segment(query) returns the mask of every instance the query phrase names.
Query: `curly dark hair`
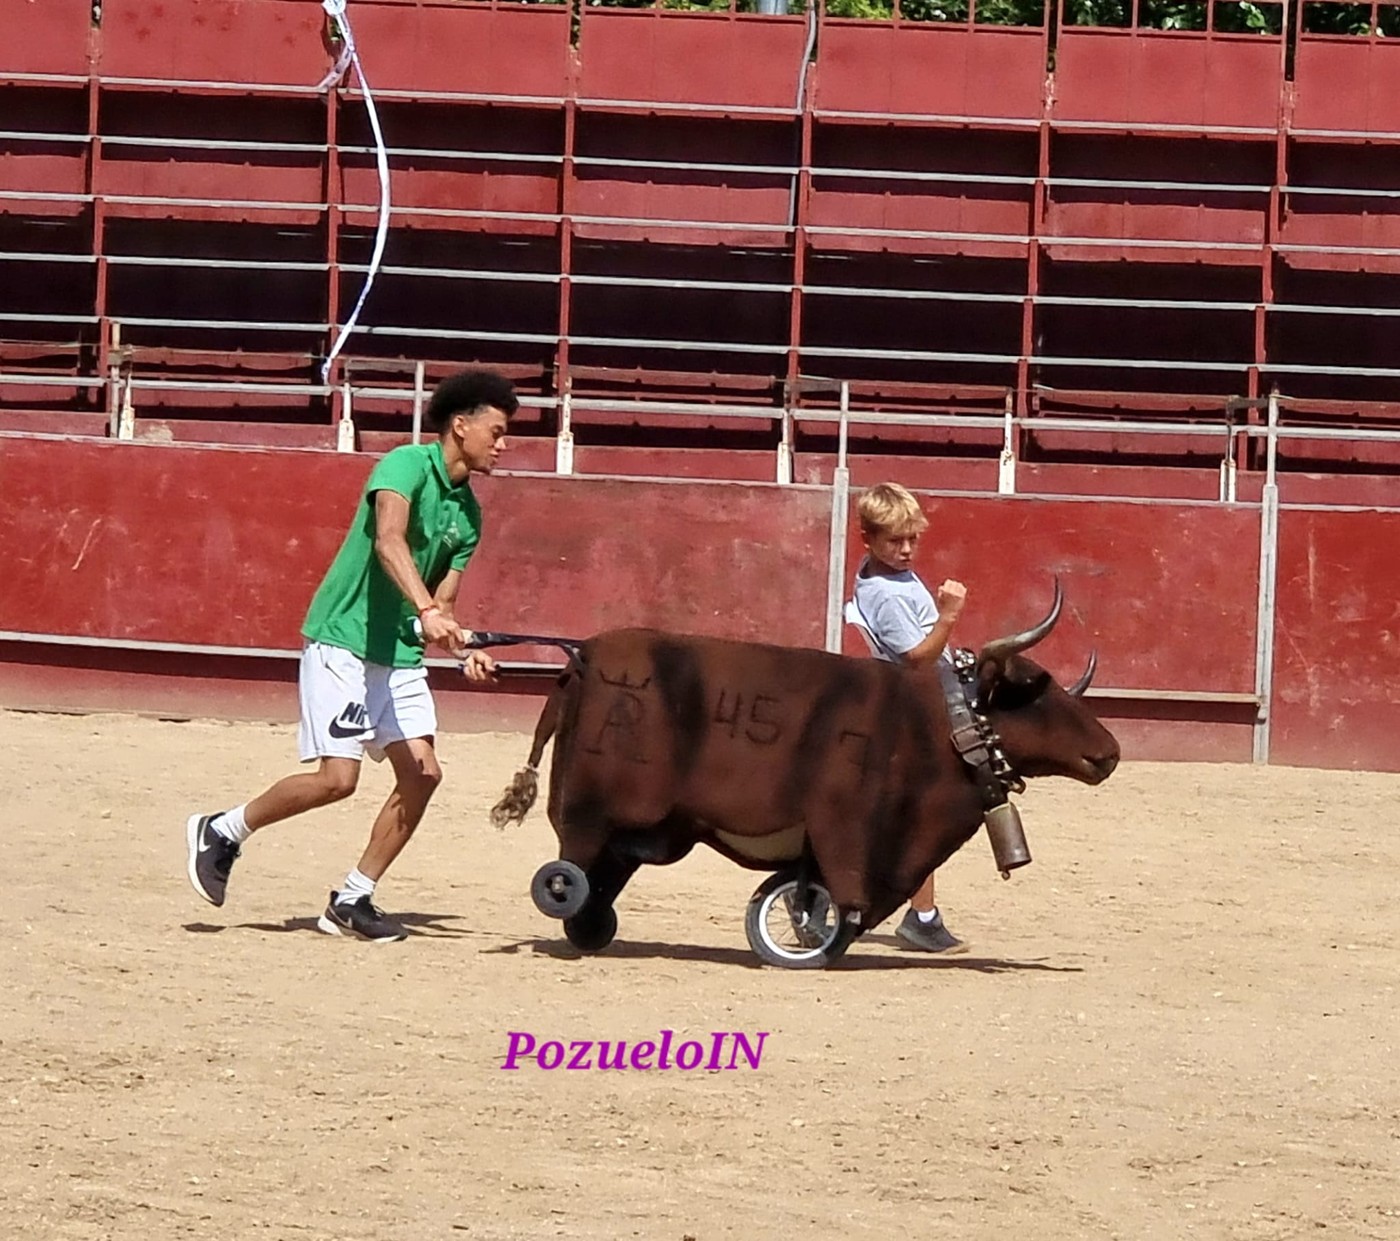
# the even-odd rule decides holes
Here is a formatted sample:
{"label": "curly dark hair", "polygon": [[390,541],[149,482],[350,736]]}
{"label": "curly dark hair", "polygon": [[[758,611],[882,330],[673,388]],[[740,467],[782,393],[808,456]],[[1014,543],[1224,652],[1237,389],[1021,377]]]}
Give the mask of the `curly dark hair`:
{"label": "curly dark hair", "polygon": [[469,369],[450,376],[439,384],[433,394],[426,412],[427,422],[439,433],[445,430],[451,418],[458,413],[471,414],[484,407],[495,407],[510,417],[519,409],[519,402],[512,383],[499,372],[481,369]]}

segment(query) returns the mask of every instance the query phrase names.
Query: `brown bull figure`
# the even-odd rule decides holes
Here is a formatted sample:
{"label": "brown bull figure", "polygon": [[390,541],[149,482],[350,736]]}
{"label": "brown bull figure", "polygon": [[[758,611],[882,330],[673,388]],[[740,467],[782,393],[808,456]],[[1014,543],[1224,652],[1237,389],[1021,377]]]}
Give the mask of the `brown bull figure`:
{"label": "brown bull figure", "polygon": [[[810,910],[834,924],[790,952],[763,952],[750,918],[750,941],[765,959],[788,965],[825,965],[840,955],[855,936],[881,923],[978,831],[986,812],[984,791],[955,747],[944,681],[936,671],[800,649],[626,628],[587,639],[558,682],[538,722],[528,763],[491,813],[497,826],[522,820],[537,797],[537,769],[546,742],[556,737],[547,810],[560,843],[560,861],[540,868],[533,895],[540,908],[565,919],[566,936],[582,950],[598,951],[616,934],[614,902],[640,864],[673,864],[702,842],[744,867],[788,877],[778,917],[805,924]],[[1003,778],[1059,775],[1096,785],[1114,771],[1119,745],[1080,700],[1094,666],[1068,691],[1022,653],[1053,628],[1062,600],[1057,582],[1055,604],[1046,621],[964,656],[968,694],[984,735],[1000,746]]]}

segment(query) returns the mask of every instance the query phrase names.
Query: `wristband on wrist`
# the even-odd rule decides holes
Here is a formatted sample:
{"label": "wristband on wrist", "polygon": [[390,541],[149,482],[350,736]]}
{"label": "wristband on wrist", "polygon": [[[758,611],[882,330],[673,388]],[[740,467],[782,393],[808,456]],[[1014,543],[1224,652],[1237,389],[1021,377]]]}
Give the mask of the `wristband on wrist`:
{"label": "wristband on wrist", "polygon": [[417,615],[421,618],[431,612],[441,613],[441,607],[435,603],[431,604],[419,609]]}

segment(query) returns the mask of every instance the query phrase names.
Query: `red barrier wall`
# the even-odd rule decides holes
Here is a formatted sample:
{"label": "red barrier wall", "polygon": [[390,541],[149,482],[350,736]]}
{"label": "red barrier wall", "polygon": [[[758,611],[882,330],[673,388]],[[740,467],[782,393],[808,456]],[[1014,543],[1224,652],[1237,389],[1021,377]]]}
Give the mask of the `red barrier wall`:
{"label": "red barrier wall", "polygon": [[775,486],[702,482],[659,485],[642,481],[501,477],[484,482],[477,487],[490,524],[473,570],[463,617],[496,627],[569,634],[637,624],[745,639],[821,647],[823,643],[830,520],[830,495],[817,487],[775,493]]}
{"label": "red barrier wall", "polygon": [[[0,631],[295,650],[306,605],[340,541],[374,460],[369,455],[0,438],[0,544],[12,550],[0,589]],[[463,584],[458,610],[469,625],[570,635],[614,625],[638,624],[818,646],[822,643],[830,506],[819,489],[793,489],[778,507],[769,488],[738,484],[681,483],[660,489],[642,482],[516,477],[484,479],[477,487],[486,513],[486,538]]]}
{"label": "red barrier wall", "polygon": [[1383,770],[1400,770],[1400,592],[1395,571],[1400,535],[1400,510],[1355,511],[1283,510],[1280,515],[1271,760],[1296,765]]}
{"label": "red barrier wall", "polygon": [[[964,582],[969,599],[954,637],[955,644],[971,647],[1038,622],[1050,608],[1056,575],[1066,596],[1060,622],[1031,655],[1066,685],[1080,676],[1092,648],[1099,654],[1095,686],[1123,690],[1165,690],[1240,694],[1253,692],[1257,585],[1258,513],[1251,509],[1123,500],[1088,502],[921,496],[931,526],[919,549],[916,569],[932,591],[947,577]],[[1253,708],[1237,704],[1126,702],[1096,698],[1090,704],[1117,736],[1127,758],[1250,761],[1253,742]],[[864,551],[853,512],[846,575],[847,590]],[[865,654],[863,639],[849,626],[844,633],[845,652]]]}
{"label": "red barrier wall", "polygon": [[[1128,501],[1050,501],[1013,498],[929,497],[922,500],[931,525],[920,546],[915,568],[932,590],[946,577],[961,580],[968,588],[968,601],[958,627],[957,643],[970,646],[1041,620],[1053,600],[1053,577],[1058,576],[1066,598],[1061,620],[1033,657],[1067,683],[1079,676],[1091,647],[1099,650],[1098,684],[1127,688],[1242,693],[1253,691],[1257,597],[1258,513],[1248,508]],[[848,584],[863,554],[857,521],[853,513],[847,569]],[[853,633],[846,647],[851,654],[865,650]]]}
{"label": "red barrier wall", "polygon": [[[307,602],[340,539],[373,460],[370,454],[173,446],[0,435],[0,542],[8,553],[0,590],[0,631],[294,651]],[[1065,683],[1078,675],[1091,646],[1100,653],[1099,690],[1184,692],[1187,701],[1093,699],[1131,758],[1250,759],[1253,706],[1190,700],[1190,695],[1250,694],[1254,683],[1259,510],[1183,502],[924,495],[932,525],[916,566],[932,588],[947,576],[967,582],[970,600],[957,639],[969,647],[1042,617],[1058,574],[1066,596],[1062,620],[1035,657]],[[498,475],[477,484],[486,516],[486,539],[464,582],[459,613],[468,626],[580,636],[629,623],[815,647],[823,642],[831,494],[821,487]],[[1285,510],[1280,515],[1272,758],[1287,763],[1400,770],[1400,619],[1391,572],[1400,510]],[[0,655],[0,691],[11,705],[73,705],[62,685],[85,667],[94,673],[86,705],[121,706],[123,686],[149,691],[159,674],[147,652],[140,670],[107,652],[49,646],[43,660],[10,644]],[[226,675],[205,660],[186,659],[174,672],[200,680],[206,712],[267,695],[288,676],[241,664]],[[852,513],[843,595],[863,551]],[[514,649],[509,658],[557,660],[557,652]],[[865,654],[857,634],[846,630],[847,652]]]}

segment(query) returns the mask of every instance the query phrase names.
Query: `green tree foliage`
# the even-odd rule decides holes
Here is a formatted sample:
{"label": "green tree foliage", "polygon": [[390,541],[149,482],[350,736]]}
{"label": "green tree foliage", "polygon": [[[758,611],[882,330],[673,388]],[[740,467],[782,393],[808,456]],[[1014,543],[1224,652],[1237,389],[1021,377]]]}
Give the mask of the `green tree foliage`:
{"label": "green tree foliage", "polygon": [[[977,25],[1040,26],[1046,19],[1046,0],[899,0],[899,15],[906,21],[964,24],[969,20],[969,5],[974,5]],[[1224,33],[1279,35],[1282,31],[1283,5],[1277,0],[1222,0],[1214,5],[1214,30]],[[1371,6],[1303,0],[1302,27],[1307,34],[1363,36],[1371,32]],[[1137,27],[1169,31],[1203,31],[1207,28],[1208,8],[1206,0],[1138,0]],[[1133,24],[1133,0],[1066,0],[1063,23],[1068,26],[1127,27]],[[895,14],[895,0],[827,0],[825,10],[829,17],[862,20],[890,20]],[[728,11],[731,0],[659,0],[662,8],[686,11]],[[1400,38],[1400,4],[1383,4],[1379,7],[1376,34]],[[651,8],[658,0],[583,0],[583,4],[631,8]],[[810,0],[789,0],[788,13],[796,15],[806,12]],[[739,12],[756,12],[757,0],[736,0]]]}

